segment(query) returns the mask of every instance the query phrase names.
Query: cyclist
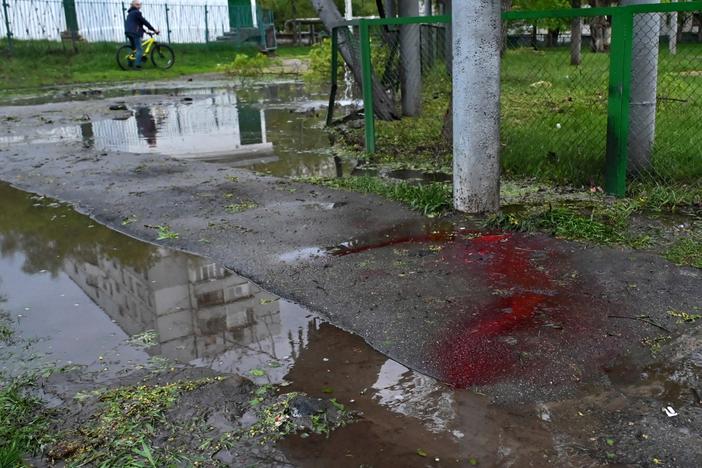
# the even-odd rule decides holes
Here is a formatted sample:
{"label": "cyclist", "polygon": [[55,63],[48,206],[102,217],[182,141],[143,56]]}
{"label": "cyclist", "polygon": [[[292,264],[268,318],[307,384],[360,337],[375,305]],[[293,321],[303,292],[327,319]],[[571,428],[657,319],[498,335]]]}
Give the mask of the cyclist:
{"label": "cyclist", "polygon": [[142,6],[141,0],[132,0],[125,21],[125,34],[129,41],[132,48],[136,50],[136,58],[134,64],[135,69],[141,69],[143,53],[142,40],[146,28],[157,35],[161,32],[153,27],[143,16],[140,10]]}

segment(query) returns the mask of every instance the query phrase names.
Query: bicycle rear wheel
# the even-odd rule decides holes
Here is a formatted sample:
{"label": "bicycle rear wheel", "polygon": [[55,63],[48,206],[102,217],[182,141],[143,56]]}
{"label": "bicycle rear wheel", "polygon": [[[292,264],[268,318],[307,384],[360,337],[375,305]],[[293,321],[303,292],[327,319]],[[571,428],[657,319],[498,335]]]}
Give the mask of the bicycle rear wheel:
{"label": "bicycle rear wheel", "polygon": [[132,57],[133,53],[133,49],[127,45],[119,47],[116,54],[116,59],[118,64],[121,69],[126,70],[133,68],[133,63],[134,61]]}
{"label": "bicycle rear wheel", "polygon": [[151,60],[155,67],[166,70],[171,68],[175,62],[175,54],[173,50],[170,46],[162,44],[156,44],[153,49],[151,53]]}

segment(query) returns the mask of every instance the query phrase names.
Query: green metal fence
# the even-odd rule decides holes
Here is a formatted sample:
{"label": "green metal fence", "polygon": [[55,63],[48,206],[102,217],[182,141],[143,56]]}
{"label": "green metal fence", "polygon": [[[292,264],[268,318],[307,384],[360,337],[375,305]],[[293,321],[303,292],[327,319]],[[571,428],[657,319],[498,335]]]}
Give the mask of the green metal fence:
{"label": "green metal fence", "polygon": [[[610,194],[624,195],[630,182],[702,185],[702,63],[702,2],[543,11],[514,11],[503,14],[505,36],[501,75],[502,103],[501,126],[503,174],[516,177],[535,177],[569,185],[603,185]],[[423,153],[438,162],[450,157],[451,44],[449,16],[360,20],[335,27],[331,35],[337,50],[354,41],[353,53],[357,52],[363,75],[357,80],[363,89],[364,117],[364,139],[366,151],[386,157],[394,153]],[[579,24],[580,38],[570,35],[571,23]],[[419,77],[419,85],[407,75],[411,72]]]}

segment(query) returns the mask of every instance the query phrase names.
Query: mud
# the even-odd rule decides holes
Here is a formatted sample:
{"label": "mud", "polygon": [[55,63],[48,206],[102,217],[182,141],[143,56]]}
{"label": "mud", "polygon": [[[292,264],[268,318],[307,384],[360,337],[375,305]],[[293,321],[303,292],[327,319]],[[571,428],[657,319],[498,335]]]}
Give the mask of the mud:
{"label": "mud", "polygon": [[[394,405],[366,406],[367,419],[336,432],[324,444],[313,439],[286,439],[281,446],[296,464],[325,466],[318,459],[353,466],[381,459],[383,466],[436,465],[474,457],[487,464],[583,466],[612,463],[699,465],[699,408],[693,398],[673,398],[681,417],[669,418],[661,411],[670,394],[645,392],[653,386],[648,368],[661,369],[656,378],[674,382],[683,370],[686,374],[679,395],[692,394],[699,370],[689,364],[699,347],[698,324],[682,323],[668,312],[673,309],[693,313],[699,305],[700,270],[675,266],[655,255],[618,248],[595,247],[538,236],[481,232],[474,221],[456,217],[434,224],[396,204],[372,196],[338,191],[260,175],[218,163],[176,159],[165,154],[100,149],[77,140],[4,145],[0,177],[18,187],[68,201],[98,221],[141,239],[156,240],[156,226],[167,224],[179,238],[159,241],[164,246],[201,253],[270,291],[317,312],[323,319],[364,339],[335,330],[329,345],[311,357],[303,351],[284,377],[314,396],[332,388],[333,394],[361,405],[393,400],[391,388],[400,387],[404,404],[394,406],[392,417],[386,411]],[[13,137],[59,128],[90,106],[103,115],[109,99],[77,105],[71,103],[1,108],[1,114],[15,116],[4,125]],[[441,415],[441,401],[448,400],[453,417],[428,415],[425,410],[436,407]],[[297,373],[310,359],[319,361],[320,354],[330,360],[304,374]],[[635,369],[633,380],[616,379],[618,365]],[[679,340],[686,340],[688,352],[671,360]],[[651,342],[669,344],[652,357]],[[252,207],[242,211],[225,209],[232,203]],[[324,370],[324,364],[346,355],[336,366]],[[399,376],[399,384],[383,384],[393,373]],[[354,348],[370,358],[355,360]],[[153,96],[163,106],[173,98]],[[335,346],[347,338],[358,345]],[[317,327],[307,327],[309,336],[318,335]],[[442,437],[426,436],[437,428]],[[135,103],[123,97],[128,109]]]}

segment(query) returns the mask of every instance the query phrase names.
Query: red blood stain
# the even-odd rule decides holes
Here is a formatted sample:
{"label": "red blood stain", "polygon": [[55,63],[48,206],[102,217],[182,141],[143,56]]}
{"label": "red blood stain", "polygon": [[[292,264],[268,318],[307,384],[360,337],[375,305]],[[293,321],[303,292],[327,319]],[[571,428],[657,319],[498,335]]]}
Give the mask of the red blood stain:
{"label": "red blood stain", "polygon": [[447,241],[453,238],[455,234],[437,231],[432,233],[402,236],[389,236],[384,240],[373,244],[369,244],[353,242],[341,245],[331,249],[332,254],[338,256],[344,256],[396,245],[411,243],[442,242]]}
{"label": "red blood stain", "polygon": [[[436,339],[428,341],[423,347],[431,359],[430,373],[444,382],[459,388],[492,383],[514,376],[547,385],[566,379],[578,379],[587,368],[599,367],[598,360],[607,359],[617,349],[614,341],[601,338],[607,307],[588,286],[564,280],[571,271],[560,242],[546,237],[510,233],[475,235],[479,233],[449,229],[423,229],[399,229],[347,243],[331,251],[341,256],[402,244],[442,244],[441,254],[432,260],[438,270],[465,284],[465,290],[447,301],[446,314],[449,322],[436,330]],[[378,273],[374,271],[367,274],[365,280]]]}
{"label": "red blood stain", "polygon": [[509,335],[532,330],[542,324],[537,323],[537,312],[562,305],[557,303],[560,299],[547,269],[536,265],[533,256],[543,254],[543,247],[537,239],[507,234],[482,236],[471,240],[460,240],[446,247],[442,261],[460,265],[463,273],[484,282],[484,287],[492,291],[495,296],[486,303],[468,304],[466,317],[439,344],[436,354],[443,380],[458,387],[490,383],[520,366],[519,355],[506,340],[515,339]]}

